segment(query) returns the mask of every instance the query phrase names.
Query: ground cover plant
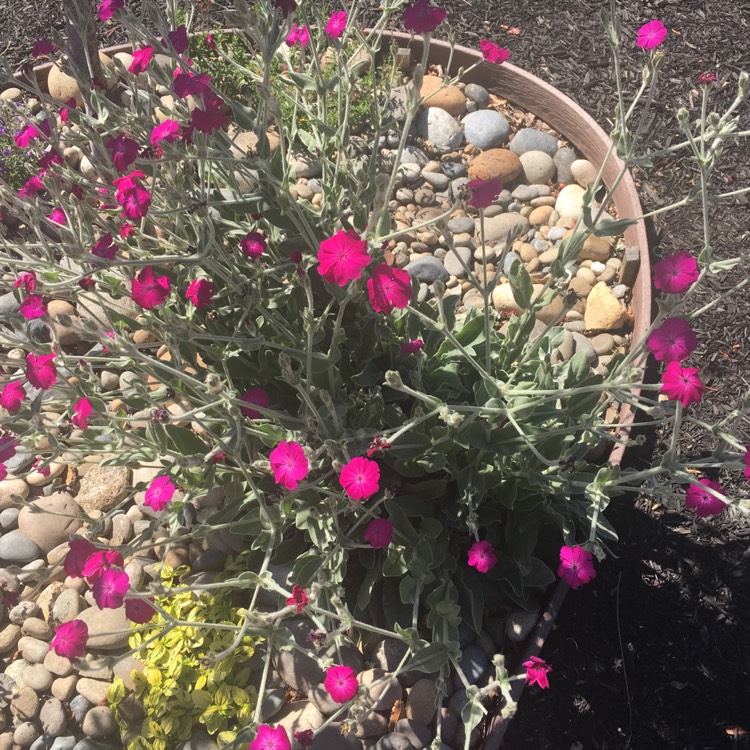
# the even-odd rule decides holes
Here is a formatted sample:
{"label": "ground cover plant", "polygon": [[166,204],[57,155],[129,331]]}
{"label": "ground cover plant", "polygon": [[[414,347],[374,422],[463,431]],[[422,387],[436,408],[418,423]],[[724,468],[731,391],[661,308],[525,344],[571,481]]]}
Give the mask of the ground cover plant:
{"label": "ground cover plant", "polygon": [[[10,236],[7,243],[20,297],[11,346],[29,346],[23,327],[47,314],[44,289],[131,299],[136,307],[117,313],[102,304],[97,351],[67,353],[59,337],[27,354],[21,378],[10,381],[3,393],[15,433],[35,447],[41,434],[33,416],[45,394],[69,406],[69,422],[42,455],[42,471],[62,453],[91,455],[95,438],[108,449],[104,466],[158,461],[162,471],[146,485],[142,503],[177,533],[186,504],[221,486],[229,502],[193,533],[199,537],[225,526],[248,538],[247,568],[223,584],[253,591],[242,631],[295,649],[300,646],[281,624],[292,613],[313,616],[327,645],[364,632],[393,634],[410,648],[399,667],[435,673],[440,696],[453,670],[467,686],[466,724],[480,720],[483,699],[495,690],[506,694],[510,677],[498,656],[495,679],[475,692],[460,667],[459,618],[481,631],[484,601],[501,595],[530,606],[557,572],[576,588],[594,577],[593,560],[615,533],[599,513],[626,486],[669,476],[691,483],[687,500],[704,515],[724,509],[719,488],[686,473],[674,452],[659,466],[625,476],[587,461],[589,450],[609,435],[599,395],[618,403],[631,398],[638,347],[612,361],[606,376],[592,373],[585,355],[552,364],[563,333],[556,315],[530,344],[537,311],[561,297],[563,281],[582,251],[586,233],[617,234],[595,209],[560,246],[558,259],[535,302],[529,273],[517,261],[508,265],[509,284],[523,313],[500,335],[493,321],[490,285],[475,278],[484,306],[458,315],[455,298],[436,282],[433,299],[415,302],[409,273],[387,263],[383,243],[396,238],[386,203],[398,175],[395,165],[370,182],[361,175],[381,169],[375,154],[359,161],[343,115],[335,128],[327,116],[328,97],[309,100],[317,54],[304,72],[286,72],[312,130],[285,125],[278,100],[262,87],[258,110],[217,91],[199,70],[190,71],[172,54],[176,75],[153,64],[148,45],[134,56],[131,71],[174,91],[172,116],[132,78],[130,95],[113,104],[95,88],[81,107],[63,109],[79,130],[74,142],[96,170],[84,177],[60,163],[9,197],[9,214],[37,236]],[[655,277],[668,294],[647,348],[667,364],[663,389],[672,406],[642,396],[639,401],[657,419],[691,419],[681,411],[703,395],[696,371],[680,366],[695,345],[674,298],[698,280],[699,266],[693,255],[665,258]],[[120,559],[82,546],[65,560],[67,574],[87,578],[99,607],[149,601],[153,593],[132,591]],[[312,33],[288,25],[279,9],[268,7],[265,19],[247,12],[243,24],[260,52],[284,45],[301,55]],[[289,162],[283,157],[297,138],[322,165],[323,202],[314,207],[291,200]],[[357,674],[334,660],[324,684],[333,699],[360,719]],[[96,391],[92,373],[112,364],[135,374],[119,405]],[[697,137],[701,169],[707,173],[733,123],[731,112]],[[239,165],[222,127],[231,120],[256,132],[257,159]],[[477,208],[480,221],[501,187],[479,181],[457,200]],[[53,645],[72,656],[84,647],[83,627],[66,623]],[[159,359],[125,335],[139,325],[165,346],[171,360]],[[420,33],[443,17],[419,4],[405,11],[404,21]],[[21,146],[44,138],[44,125],[29,121],[17,139]],[[268,569],[292,560],[291,590],[271,578]],[[276,614],[255,606],[261,589],[281,596]],[[744,451],[729,427],[722,430],[737,469]],[[548,668],[532,660],[525,679],[545,685]],[[411,95],[399,145],[402,151],[419,99]],[[82,369],[64,383],[56,368],[68,360]],[[705,236],[702,273],[718,272]],[[261,746],[278,731],[262,725],[252,745]],[[504,54],[489,41],[482,51],[498,65]],[[237,737],[248,739],[260,717],[258,710]],[[180,29],[162,31],[176,54]],[[630,157],[631,139],[621,130],[617,145]],[[104,206],[81,200],[98,186]],[[395,123],[374,121],[374,140]],[[114,7],[118,20],[128,27],[127,11]],[[660,58],[653,55],[646,70],[654,76]],[[271,61],[262,55],[262,77],[270,74]],[[26,398],[23,376],[38,390]],[[345,115],[349,101],[339,96],[338,110]],[[140,44],[158,43],[146,33]]]}

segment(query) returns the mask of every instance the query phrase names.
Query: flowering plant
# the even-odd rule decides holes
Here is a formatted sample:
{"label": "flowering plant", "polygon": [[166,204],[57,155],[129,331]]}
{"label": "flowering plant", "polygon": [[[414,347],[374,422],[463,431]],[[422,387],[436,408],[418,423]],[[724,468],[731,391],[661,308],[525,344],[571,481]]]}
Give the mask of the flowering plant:
{"label": "flowering plant", "polygon": [[[512,678],[500,654],[481,688],[470,681],[460,645],[467,629],[481,635],[486,604],[501,601],[536,610],[558,576],[574,589],[589,582],[616,533],[603,514],[611,498],[647,485],[661,499],[678,495],[665,477],[689,486],[686,503],[704,517],[731,502],[715,481],[697,479],[688,469],[743,468],[744,448],[725,424],[716,456],[686,466],[674,444],[660,465],[638,471],[602,464],[594,450],[628,440],[605,415],[607,406],[628,403],[678,428],[705,389],[695,368],[683,367],[697,346],[686,304],[699,281],[732,265],[713,262],[707,223],[701,251],[662,259],[655,269],[661,308],[646,338],[616,351],[603,368],[593,369],[586,348],[567,358],[559,356],[579,301],[570,282],[588,251],[642,217],[611,217],[605,212],[614,187],[595,205],[601,172],[587,186],[579,219],[564,229],[547,273],[531,278],[512,231],[491,247],[485,228],[502,203],[503,182],[473,174],[410,227],[392,215],[394,191],[407,185],[415,137],[424,123],[424,91],[431,36],[448,14],[423,0],[402,9],[403,27],[423,37],[423,54],[403,86],[395,56],[368,80],[366,140],[350,131],[352,104],[366,70],[389,57],[383,27],[402,10],[389,5],[375,30],[361,31],[355,15],[338,10],[325,19],[313,3],[236,2],[232,58],[214,41],[203,40],[244,83],[230,91],[186,53],[189,29],[170,10],[157,35],[143,28],[121,0],[104,0],[98,18],[123,25],[137,42],[132,59],[92,77],[68,56],[65,69],[77,93],[62,103],[23,78],[18,83],[45,102],[41,118],[28,113],[15,140],[37,158],[39,170],[22,188],[1,184],[8,290],[18,306],[0,335],[4,349],[3,425],[15,435],[2,443],[5,463],[15,458],[15,438],[40,457],[43,469],[58,461],[124,470],[124,490],[93,508],[78,499],[88,536],[98,540],[104,517],[134,500],[144,526],[139,535],[106,551],[80,537],[69,542],[63,565],[68,576],[84,578],[99,609],[123,609],[139,633],[163,627],[167,640],[186,619],[157,600],[169,589],[158,575],[145,587],[126,568],[136,553],[189,554],[184,543],[220,538],[219,548],[238,545],[242,563],[216,582],[187,569],[179,583],[195,593],[223,589],[244,597],[241,621],[215,623],[238,636],[220,652],[237,648],[245,636],[266,641],[256,703],[235,711],[226,692],[194,701],[206,726],[258,747],[282,747],[287,736],[261,719],[271,666],[281,673],[288,654],[305,652],[316,679],[292,686],[334,701],[321,732],[338,719],[360,720],[380,709],[353,665],[364,666],[357,648],[373,637],[395,639],[401,654],[374,687],[409,673],[434,674],[438,705],[456,680],[465,692],[466,748],[493,692],[504,696],[503,715],[512,715],[511,680],[546,686],[551,667],[535,656]],[[688,140],[658,153],[690,148],[701,170],[701,198],[707,206],[707,182],[748,88],[743,76],[735,105],[694,125],[679,113]],[[436,277],[422,288],[401,238],[455,254],[477,304],[465,304],[460,286]],[[630,117],[659,68],[660,52],[648,52],[642,88],[629,110],[621,105],[612,145],[627,167],[647,167],[657,152],[635,155],[641,133],[629,129]],[[478,220],[476,270],[459,254],[450,221],[457,214]],[[85,621],[59,629],[53,645],[60,655],[79,657],[88,633]],[[666,365],[662,384],[641,385],[642,358],[647,350]],[[481,40],[482,64],[503,65],[509,53],[490,40]],[[663,43],[667,29],[651,24],[636,41],[647,52]],[[513,314],[504,322],[494,309],[498,291],[510,290]],[[613,19],[608,30],[615,51],[622,42]]]}

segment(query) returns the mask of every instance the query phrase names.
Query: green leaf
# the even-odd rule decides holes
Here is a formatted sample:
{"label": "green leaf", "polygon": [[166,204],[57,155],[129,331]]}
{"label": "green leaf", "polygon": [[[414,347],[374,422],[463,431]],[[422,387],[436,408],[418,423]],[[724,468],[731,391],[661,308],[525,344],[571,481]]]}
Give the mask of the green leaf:
{"label": "green leaf", "polygon": [[533,291],[533,284],[530,276],[523,263],[517,262],[512,265],[509,278],[509,282],[516,302],[521,308],[525,310],[529,308],[531,304]]}
{"label": "green leaf", "polygon": [[380,577],[380,570],[374,565],[367,569],[365,574],[357,596],[357,607],[364,612],[367,608],[370,602],[375,583]]}
{"label": "green leaf", "polygon": [[124,698],[126,694],[126,688],[122,679],[118,677],[115,677],[107,693],[107,700],[109,704],[119,704]]}
{"label": "green leaf", "polygon": [[405,604],[413,604],[415,601],[417,593],[417,582],[412,576],[406,575],[401,581],[399,585],[399,593],[401,602]]}
{"label": "green leaf", "polygon": [[318,572],[321,568],[323,560],[322,555],[313,552],[307,553],[299,558],[295,564],[293,570],[292,579],[298,585],[303,588],[309,585],[316,577]]}
{"label": "green leaf", "polygon": [[406,667],[410,670],[416,670],[428,674],[440,671],[444,665],[449,662],[452,651],[448,643],[442,642],[433,642],[418,651],[407,663]]}
{"label": "green leaf", "polygon": [[399,506],[397,500],[385,500],[385,506],[388,513],[388,517],[393,526],[394,533],[397,538],[398,543],[413,547],[419,542],[419,537],[417,532],[406,515]]}
{"label": "green leaf", "polygon": [[208,449],[207,445],[191,430],[170,424],[166,424],[163,428],[167,434],[168,438],[168,445],[171,450],[176,451],[185,456],[191,456],[197,454],[205,454]]}

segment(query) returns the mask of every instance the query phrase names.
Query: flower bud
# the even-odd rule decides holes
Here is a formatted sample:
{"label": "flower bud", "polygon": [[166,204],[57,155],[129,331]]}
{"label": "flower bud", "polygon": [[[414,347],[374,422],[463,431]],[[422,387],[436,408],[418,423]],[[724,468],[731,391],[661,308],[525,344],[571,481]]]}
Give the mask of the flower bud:
{"label": "flower bud", "polygon": [[439,280],[435,280],[433,283],[433,291],[435,295],[438,299],[442,299],[444,297],[446,289],[445,284]]}
{"label": "flower bud", "polygon": [[385,373],[385,384],[395,389],[399,389],[403,386],[403,382],[400,374],[398,371],[390,370]]}
{"label": "flower bud", "polygon": [[207,377],[205,382],[207,388],[210,393],[216,395],[220,394],[223,390],[223,384],[219,376],[214,373],[210,373]]}
{"label": "flower bud", "polygon": [[749,89],[750,84],[750,80],[747,72],[743,71],[739,73],[738,84],[738,94],[739,98],[744,99],[747,97]]}
{"label": "flower bud", "polygon": [[685,107],[682,107],[677,110],[676,115],[679,124],[684,127],[688,124],[689,118],[689,113]]}

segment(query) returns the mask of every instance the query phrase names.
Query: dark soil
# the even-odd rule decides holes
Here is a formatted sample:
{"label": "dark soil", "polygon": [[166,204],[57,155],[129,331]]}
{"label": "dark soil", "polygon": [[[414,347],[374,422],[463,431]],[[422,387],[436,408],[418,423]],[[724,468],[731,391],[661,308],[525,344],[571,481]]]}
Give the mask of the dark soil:
{"label": "dark soil", "polygon": [[[542,655],[553,666],[549,690],[527,689],[504,743],[507,750],[688,749],[750,747],[750,524],[733,509],[704,522],[682,507],[664,508],[643,497],[615,500],[608,514],[621,535],[614,557],[598,565],[596,581],[578,591],[571,591]],[[595,0],[487,0],[481,3],[444,0],[458,42],[476,48],[480,38],[490,38],[511,49],[511,61],[549,82],[577,101],[608,130],[615,101],[615,84],[599,13],[608,3]],[[650,142],[664,146],[678,139],[674,111],[685,105],[695,118],[700,98],[696,78],[702,71],[716,72],[718,80],[712,93],[712,108],[722,111],[734,98],[739,70],[750,70],[750,2],[746,0],[707,2],[699,0],[618,0],[622,29],[623,64],[627,93],[638,87],[643,54],[635,45],[635,30],[649,19],[661,19],[669,29],[658,94],[647,120]],[[701,344],[690,361],[700,363],[709,388],[701,405],[689,409],[691,416],[713,423],[740,407],[749,386],[745,362],[750,344],[750,306],[743,295],[718,305],[695,323]],[[54,0],[0,0],[0,48],[9,48],[14,63],[19,64],[35,38],[48,35],[51,27],[61,28],[61,13]],[[699,207],[692,206],[659,217],[651,227],[653,259],[681,249],[699,253],[702,236]],[[698,178],[693,167],[683,162],[670,162],[638,174],[644,211],[652,210],[682,198]],[[748,245],[748,199],[744,196],[730,199],[712,209],[713,248],[716,259],[741,255]],[[711,186],[716,193],[750,185],[750,142],[746,139],[728,149]],[[684,457],[697,458],[715,448],[715,438],[688,424],[681,432],[680,448]],[[708,283],[698,298],[704,305],[747,273],[742,266]],[[629,454],[626,461],[638,466],[657,458],[664,451],[663,434],[650,432],[646,450]],[[749,485],[740,472],[722,471],[717,477],[733,498],[748,497]],[[116,25],[101,25],[101,43],[126,41]],[[738,438],[750,442],[750,426],[745,418],[739,426]],[[750,108],[746,103],[739,109],[746,129]]]}

